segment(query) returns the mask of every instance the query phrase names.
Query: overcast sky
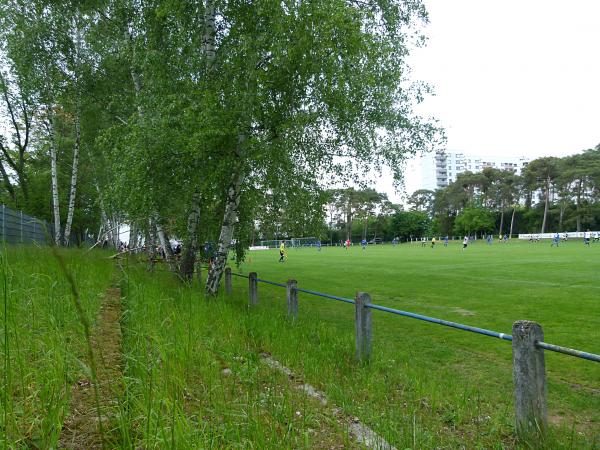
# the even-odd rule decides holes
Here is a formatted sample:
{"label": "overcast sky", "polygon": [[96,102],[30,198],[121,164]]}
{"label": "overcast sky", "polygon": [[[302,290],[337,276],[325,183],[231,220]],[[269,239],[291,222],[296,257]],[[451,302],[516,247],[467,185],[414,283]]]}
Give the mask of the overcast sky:
{"label": "overcast sky", "polygon": [[447,150],[484,155],[523,155],[534,157],[549,155],[561,156],[576,153],[600,143],[600,0],[424,0],[431,20],[424,30],[429,39],[426,47],[414,50],[410,60],[414,79],[426,81],[434,87],[436,95],[418,106],[419,114],[436,116],[447,131]]}
{"label": "overcast sky", "polygon": [[431,23],[424,29],[429,39],[427,47],[415,50],[410,60],[415,79],[427,81],[434,86],[437,94],[422,105],[420,111],[438,117],[447,131],[448,149],[487,154],[503,152],[514,155],[527,154],[534,156],[570,154],[600,144],[600,1],[596,0],[425,0]]}

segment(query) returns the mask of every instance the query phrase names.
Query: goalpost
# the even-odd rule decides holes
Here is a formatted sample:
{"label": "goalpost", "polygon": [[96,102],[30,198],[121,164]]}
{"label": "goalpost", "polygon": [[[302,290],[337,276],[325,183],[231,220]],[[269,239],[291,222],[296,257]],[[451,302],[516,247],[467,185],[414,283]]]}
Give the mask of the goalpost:
{"label": "goalpost", "polygon": [[300,238],[293,238],[278,240],[261,240],[260,243],[261,246],[272,248],[278,248],[283,241],[286,248],[295,248],[316,246],[319,239],[315,237],[302,237]]}

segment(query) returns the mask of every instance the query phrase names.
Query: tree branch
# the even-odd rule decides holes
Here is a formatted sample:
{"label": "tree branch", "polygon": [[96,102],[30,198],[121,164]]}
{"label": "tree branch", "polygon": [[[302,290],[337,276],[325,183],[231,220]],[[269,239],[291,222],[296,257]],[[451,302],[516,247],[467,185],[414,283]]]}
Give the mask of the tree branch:
{"label": "tree branch", "polygon": [[10,100],[8,94],[8,88],[6,84],[7,83],[3,83],[3,96],[9,112],[13,126],[15,130],[17,138],[17,142],[16,143],[20,151],[22,147],[21,140],[21,136],[19,127],[15,117],[13,108]]}
{"label": "tree branch", "polygon": [[18,168],[8,151],[8,149],[3,143],[1,138],[0,141],[0,150],[5,158],[10,167],[14,170],[18,172]]}

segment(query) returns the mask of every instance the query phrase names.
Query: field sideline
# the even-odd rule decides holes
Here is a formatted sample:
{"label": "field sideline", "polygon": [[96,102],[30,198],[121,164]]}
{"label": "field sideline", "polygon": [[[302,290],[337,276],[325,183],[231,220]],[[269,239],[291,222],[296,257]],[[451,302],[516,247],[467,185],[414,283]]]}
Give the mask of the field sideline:
{"label": "field sideline", "polygon": [[[461,242],[451,242],[447,248],[438,243],[434,249],[416,244],[370,246],[364,251],[356,245],[347,250],[339,247],[288,249],[286,263],[278,263],[278,250],[252,251],[239,270],[244,273],[256,270],[259,278],[282,282],[294,277],[300,287],[352,298],[358,290],[370,293],[373,303],[511,334],[513,321],[524,319],[536,321],[543,326],[546,342],[600,354],[600,311],[598,273],[600,245],[594,244],[587,249],[579,239],[552,249],[549,242],[534,243],[513,241],[508,244],[495,243],[490,246],[483,241],[473,243],[463,252]],[[421,380],[443,398],[451,384],[460,391],[474,386],[490,405],[496,405],[511,415],[512,402],[511,343],[437,325],[373,311],[373,358],[391,359],[402,363],[390,366],[390,370],[402,370],[403,363],[419,370],[427,380]],[[545,352],[548,377],[550,421],[556,426],[593,434],[597,440],[600,432],[600,364],[563,355]],[[320,322],[347,336],[348,354],[352,354],[353,306],[300,293],[300,318]],[[285,290],[259,283],[261,308],[285,309]],[[246,280],[235,279],[235,288],[246,291]]]}
{"label": "field sideline", "polygon": [[464,252],[458,242],[452,243],[446,248],[437,243],[434,249],[416,244],[370,246],[364,251],[356,244],[347,251],[339,247],[324,247],[320,253],[314,248],[288,249],[286,263],[278,263],[278,251],[252,251],[242,266],[242,272],[258,271],[260,278],[279,281],[295,278],[301,287],[353,298],[357,291],[370,292],[373,302],[447,319],[494,329],[501,332],[510,331],[513,321],[521,319],[535,320],[543,325],[547,339],[561,339],[561,344],[584,347],[590,351],[600,352],[600,302],[596,301],[600,290],[598,267],[600,256],[600,244],[586,248],[579,241],[563,244],[557,249],[545,243],[512,242],[508,245],[496,243],[490,246],[483,241],[470,245]]}

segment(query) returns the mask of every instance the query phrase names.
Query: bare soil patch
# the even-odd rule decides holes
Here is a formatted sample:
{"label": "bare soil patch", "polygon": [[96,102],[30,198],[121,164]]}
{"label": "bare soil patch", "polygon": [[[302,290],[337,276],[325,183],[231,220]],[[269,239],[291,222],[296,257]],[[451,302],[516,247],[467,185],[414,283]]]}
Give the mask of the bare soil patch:
{"label": "bare soil patch", "polygon": [[[97,380],[100,396],[100,414],[97,410],[93,383],[90,377],[85,377],[76,381],[72,388],[70,407],[70,414],[65,420],[58,447],[64,449],[100,449],[113,447],[116,439],[115,426],[119,397],[123,390],[123,358],[121,350],[122,338],[120,320],[122,314],[120,289],[116,287],[110,287],[107,291],[102,304],[96,325],[92,333],[92,344],[97,367]],[[99,424],[100,419],[102,423],[104,438],[103,444]],[[89,366],[90,362],[86,360],[85,363]]]}

